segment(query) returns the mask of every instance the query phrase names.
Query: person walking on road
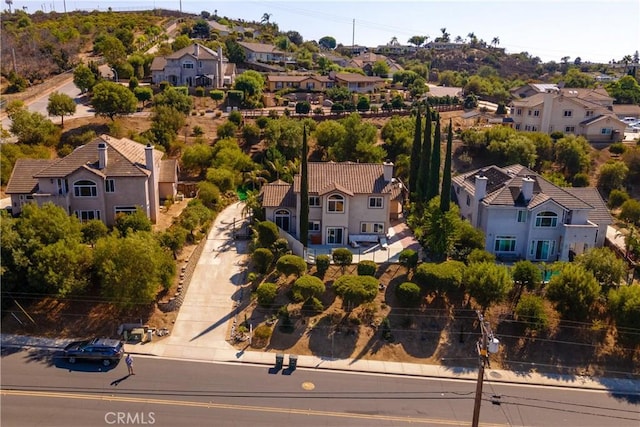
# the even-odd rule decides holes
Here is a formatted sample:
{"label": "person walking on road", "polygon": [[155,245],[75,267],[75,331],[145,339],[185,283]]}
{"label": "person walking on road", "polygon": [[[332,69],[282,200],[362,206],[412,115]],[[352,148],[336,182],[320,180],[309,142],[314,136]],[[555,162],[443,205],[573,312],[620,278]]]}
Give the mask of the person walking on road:
{"label": "person walking on road", "polygon": [[135,375],[134,371],[133,370],[133,359],[131,355],[132,354],[127,354],[125,360],[128,370],[129,375]]}

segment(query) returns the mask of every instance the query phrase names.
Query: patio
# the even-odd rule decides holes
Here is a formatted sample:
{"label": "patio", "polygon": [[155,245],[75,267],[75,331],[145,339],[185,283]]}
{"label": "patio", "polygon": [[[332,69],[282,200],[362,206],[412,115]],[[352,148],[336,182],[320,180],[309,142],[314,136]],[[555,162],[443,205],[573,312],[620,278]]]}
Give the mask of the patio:
{"label": "patio", "polygon": [[377,263],[398,262],[400,253],[405,249],[412,249],[419,252],[421,247],[404,221],[394,221],[388,230],[387,235],[387,248],[382,247],[380,243],[361,244],[360,247],[354,248],[347,244],[343,245],[308,245],[306,257],[308,262],[314,264],[315,258],[319,255],[327,255],[331,256],[333,250],[340,248],[348,248],[353,254],[353,263],[357,263],[363,260],[370,260]]}

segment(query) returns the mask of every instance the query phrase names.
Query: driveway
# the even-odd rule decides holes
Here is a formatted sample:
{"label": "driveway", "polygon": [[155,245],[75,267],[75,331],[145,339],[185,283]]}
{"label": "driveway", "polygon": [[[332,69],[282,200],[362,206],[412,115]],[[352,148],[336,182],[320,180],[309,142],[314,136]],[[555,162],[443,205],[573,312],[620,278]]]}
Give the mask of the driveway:
{"label": "driveway", "polygon": [[203,250],[195,268],[183,303],[169,337],[161,340],[139,346],[135,351],[143,351],[166,357],[209,360],[224,359],[228,353],[235,349],[227,342],[229,326],[234,320],[236,302],[241,299],[242,285],[245,284],[246,266],[248,259],[248,241],[234,240],[232,232],[242,224],[244,203],[236,202],[218,214],[208,236]]}

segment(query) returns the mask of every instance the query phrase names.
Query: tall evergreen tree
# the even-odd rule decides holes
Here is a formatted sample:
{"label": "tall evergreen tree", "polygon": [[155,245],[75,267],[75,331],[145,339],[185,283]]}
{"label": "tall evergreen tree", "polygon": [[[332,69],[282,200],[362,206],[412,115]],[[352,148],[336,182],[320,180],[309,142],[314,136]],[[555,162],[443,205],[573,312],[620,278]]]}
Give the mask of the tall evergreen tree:
{"label": "tall evergreen tree", "polygon": [[308,172],[308,147],[306,129],[306,125],[303,128],[302,155],[301,168],[301,200],[300,223],[300,241],[306,248],[308,244],[309,212],[309,195]]}
{"label": "tall evergreen tree", "polygon": [[428,201],[439,195],[440,185],[440,177],[441,145],[440,117],[437,113],[434,135],[434,141],[431,156],[429,183],[427,193],[427,201]]}
{"label": "tall evergreen tree", "polygon": [[432,139],[432,132],[431,111],[428,105],[425,114],[425,124],[424,139],[419,159],[419,165],[417,183],[417,193],[416,201],[421,202],[421,203],[426,201],[426,197],[430,173],[430,163]]}
{"label": "tall evergreen tree", "polygon": [[410,200],[415,201],[417,193],[417,189],[418,175],[420,166],[421,146],[421,134],[422,130],[421,121],[421,115],[420,106],[418,106],[417,111],[414,135],[414,139],[412,149],[410,161],[409,182]]}
{"label": "tall evergreen tree", "polygon": [[451,174],[452,152],[452,121],[450,118],[448,130],[445,159],[442,182],[440,205],[440,209],[443,213],[449,211],[451,199]]}

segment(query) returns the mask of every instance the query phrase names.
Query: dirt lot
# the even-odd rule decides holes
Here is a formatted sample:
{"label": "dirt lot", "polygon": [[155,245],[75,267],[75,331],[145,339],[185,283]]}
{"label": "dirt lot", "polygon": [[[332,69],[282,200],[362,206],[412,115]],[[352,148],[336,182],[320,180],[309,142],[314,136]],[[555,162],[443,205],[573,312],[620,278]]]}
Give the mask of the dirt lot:
{"label": "dirt lot", "polygon": [[[407,280],[407,272],[401,265],[380,265],[376,276],[384,287],[373,302],[359,307],[350,312],[346,311],[331,289],[334,280],[342,274],[339,267],[331,267],[324,279],[328,291],[321,298],[325,309],[321,314],[303,311],[301,304],[290,304],[287,292],[294,279],[271,278],[281,289],[272,309],[262,308],[248,291],[238,318],[240,323],[244,320],[255,328],[260,325],[270,325],[274,332],[268,343],[253,342],[252,347],[266,351],[327,357],[384,360],[457,366],[477,366],[476,340],[480,338],[476,310],[462,294],[451,296],[448,301],[428,294],[420,308],[402,308],[395,296],[395,287]],[[547,305],[551,326],[546,334],[529,333],[513,321],[509,303],[491,308],[485,314],[501,344],[501,351],[492,357],[492,367],[527,371],[532,370],[571,374],[614,375],[618,372],[640,372],[640,349],[625,351],[617,347],[609,325],[561,325],[554,311]],[[288,304],[293,330],[285,333],[282,320],[278,315],[278,308]],[[384,339],[383,318],[389,319],[391,339]],[[246,341],[240,340],[235,344],[239,350],[247,347]],[[351,266],[345,273],[356,274],[356,266]]]}

